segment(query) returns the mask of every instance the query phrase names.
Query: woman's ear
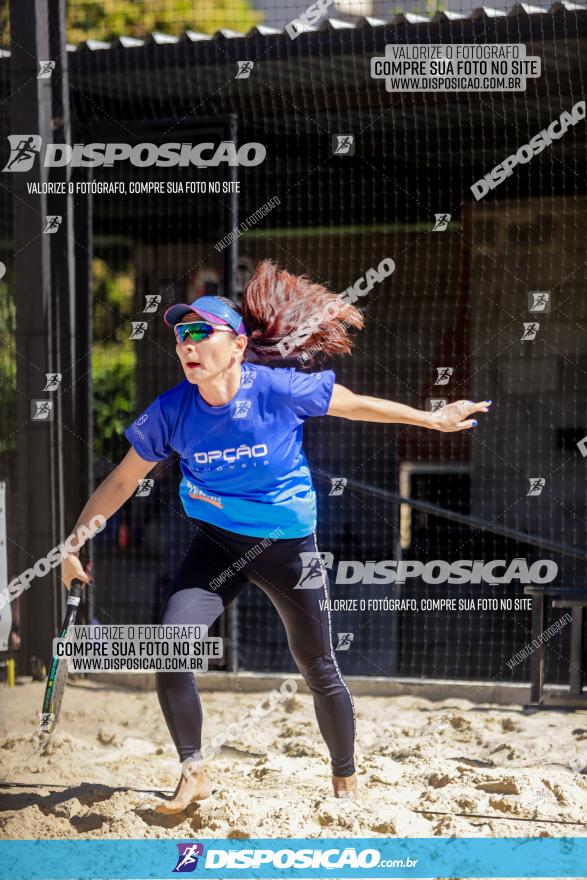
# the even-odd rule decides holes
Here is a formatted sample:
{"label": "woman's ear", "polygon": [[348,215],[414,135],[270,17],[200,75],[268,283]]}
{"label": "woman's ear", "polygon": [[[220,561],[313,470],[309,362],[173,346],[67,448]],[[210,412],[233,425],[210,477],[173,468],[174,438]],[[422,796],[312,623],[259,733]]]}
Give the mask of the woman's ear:
{"label": "woman's ear", "polygon": [[246,349],[248,342],[248,338],[244,335],[238,335],[236,342],[237,350],[239,354],[241,363],[244,360]]}

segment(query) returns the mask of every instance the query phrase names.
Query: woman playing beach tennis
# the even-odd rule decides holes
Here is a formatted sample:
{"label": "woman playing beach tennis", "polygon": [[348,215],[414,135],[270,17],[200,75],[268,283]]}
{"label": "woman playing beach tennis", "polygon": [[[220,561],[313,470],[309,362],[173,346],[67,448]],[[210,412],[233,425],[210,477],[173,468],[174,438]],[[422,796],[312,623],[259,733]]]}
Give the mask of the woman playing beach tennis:
{"label": "woman playing beach tennis", "polygon": [[[135,492],[138,481],[175,451],[179,454],[182,477],[179,492],[186,514],[198,523],[196,534],[173,579],[164,603],[161,623],[211,625],[250,581],[266,593],[284,623],[291,653],[312,694],[318,725],[330,754],[334,795],[354,799],[358,791],[354,760],[355,715],[352,698],[338,668],[332,645],[327,598],[330,585],[316,545],[316,498],[302,444],[302,428],[306,418],[326,415],[356,420],[412,425],[448,432],[469,429],[477,424],[469,416],[488,411],[489,402],[453,402],[434,414],[394,402],[357,394],[337,384],[332,370],[309,373],[279,366],[284,352],[308,366],[317,350],[327,355],[350,353],[349,329],[363,327],[362,314],[346,299],[303,277],[294,276],[264,260],[244,289],[242,315],[228,299],[204,295],[192,303],[168,307],[163,319],[174,332],[177,353],[186,379],[157,397],[124,433],[133,447],[90,497],[72,532],[99,514],[108,518]],[[182,764],[182,774],[173,798],[156,806],[158,812],[181,812],[193,801],[207,797],[211,790],[201,758],[202,709],[194,675],[188,672],[160,672],[156,676],[159,701]],[[322,589],[300,589],[303,553],[311,553],[322,571]],[[61,576],[68,589],[73,578],[89,581],[76,554],[64,558]],[[252,560],[236,572],[230,563],[244,558]]]}

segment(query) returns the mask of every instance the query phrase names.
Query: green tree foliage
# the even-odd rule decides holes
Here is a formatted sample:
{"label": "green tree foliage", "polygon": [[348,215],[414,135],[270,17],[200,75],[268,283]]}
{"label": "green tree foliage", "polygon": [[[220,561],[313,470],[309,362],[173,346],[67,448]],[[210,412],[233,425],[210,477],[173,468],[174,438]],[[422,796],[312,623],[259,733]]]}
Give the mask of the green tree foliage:
{"label": "green tree foliage", "polygon": [[398,4],[393,7],[393,14],[402,14],[408,12],[419,15],[432,17],[437,12],[445,11],[445,3],[440,0],[419,0],[406,11],[405,4]]}
{"label": "green tree foliage", "polygon": [[104,259],[97,258],[92,261],[92,278],[94,305],[93,312],[93,335],[96,342],[107,345],[117,342],[124,342],[128,336],[128,328],[125,324],[130,320],[133,309],[132,305],[134,286],[134,276],[130,265],[126,259],[118,257],[115,253],[104,253]]}
{"label": "green tree foliage", "polygon": [[135,350],[131,343],[123,345],[119,344],[114,345],[94,344],[92,357],[94,432],[94,451],[96,456],[113,465],[118,464],[128,448],[128,444],[123,435],[124,429],[133,421],[135,406]]}
{"label": "green tree foliage", "polygon": [[[94,342],[92,354],[94,432],[94,450],[96,457],[116,464],[127,450],[128,445],[123,435],[124,428],[132,421],[135,409],[135,371],[136,363],[135,348],[128,336],[134,286],[133,276],[128,267],[122,267],[117,271],[111,271],[101,260],[93,260],[94,321]],[[16,309],[11,287],[5,277],[0,283],[0,454],[15,450],[18,438],[16,432]]]}
{"label": "green tree foliage", "polygon": [[248,30],[263,19],[263,14],[253,10],[247,0],[141,0],[80,0],[68,4],[68,39],[74,44],[88,38],[110,40],[121,33],[141,38],[154,30],[177,35],[187,29],[211,33],[221,28],[233,28],[241,30]]}
{"label": "green tree foliage", "polygon": [[[249,0],[67,0],[67,41],[75,45],[87,39],[110,41],[121,34],[141,38],[151,32],[156,31],[177,35],[188,29],[208,33],[224,28],[246,31],[263,20],[263,13],[253,9]],[[9,42],[9,17],[7,0],[0,0],[0,41],[5,47]]]}
{"label": "green tree foliage", "polygon": [[135,369],[136,365],[135,346],[128,338],[133,305],[134,279],[131,266],[124,261],[117,265],[112,255],[108,254],[108,265],[102,259],[94,259],[92,269],[94,306],[93,311],[94,344],[92,355],[94,430],[94,449],[96,456],[116,464],[129,447],[122,433],[133,418],[135,406]]}

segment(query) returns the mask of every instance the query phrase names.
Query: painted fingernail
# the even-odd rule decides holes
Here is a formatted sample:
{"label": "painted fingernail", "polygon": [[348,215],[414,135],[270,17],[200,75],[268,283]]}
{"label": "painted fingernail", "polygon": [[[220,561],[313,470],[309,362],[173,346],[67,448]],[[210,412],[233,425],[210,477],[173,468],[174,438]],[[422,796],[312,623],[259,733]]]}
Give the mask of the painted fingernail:
{"label": "painted fingernail", "polygon": [[477,421],[473,420],[472,424],[473,426],[477,426],[478,422],[477,424]]}
{"label": "painted fingernail", "polygon": [[489,399],[488,404],[491,404],[493,402],[490,400]]}

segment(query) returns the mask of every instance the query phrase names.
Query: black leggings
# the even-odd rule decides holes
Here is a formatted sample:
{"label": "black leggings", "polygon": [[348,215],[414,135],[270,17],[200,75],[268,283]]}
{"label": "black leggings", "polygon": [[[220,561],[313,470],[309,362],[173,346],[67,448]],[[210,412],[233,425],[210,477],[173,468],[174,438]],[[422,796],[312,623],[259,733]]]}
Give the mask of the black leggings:
{"label": "black leggings", "polygon": [[[264,539],[236,534],[205,523],[198,523],[199,530],[177,572],[165,602],[161,622],[165,624],[197,624],[210,626],[250,581],[264,591],[276,609],[285,627],[291,653],[312,694],[318,725],[329,751],[334,775],[344,777],[354,774],[353,750],[355,731],[355,716],[352,698],[339,670],[332,645],[329,610],[320,608],[319,601],[330,597],[327,573],[320,560],[314,535],[292,539]],[[196,755],[201,750],[202,708],[194,676],[191,672],[157,672],[156,683],[160,704],[181,761]],[[295,588],[301,580],[304,588]]]}

